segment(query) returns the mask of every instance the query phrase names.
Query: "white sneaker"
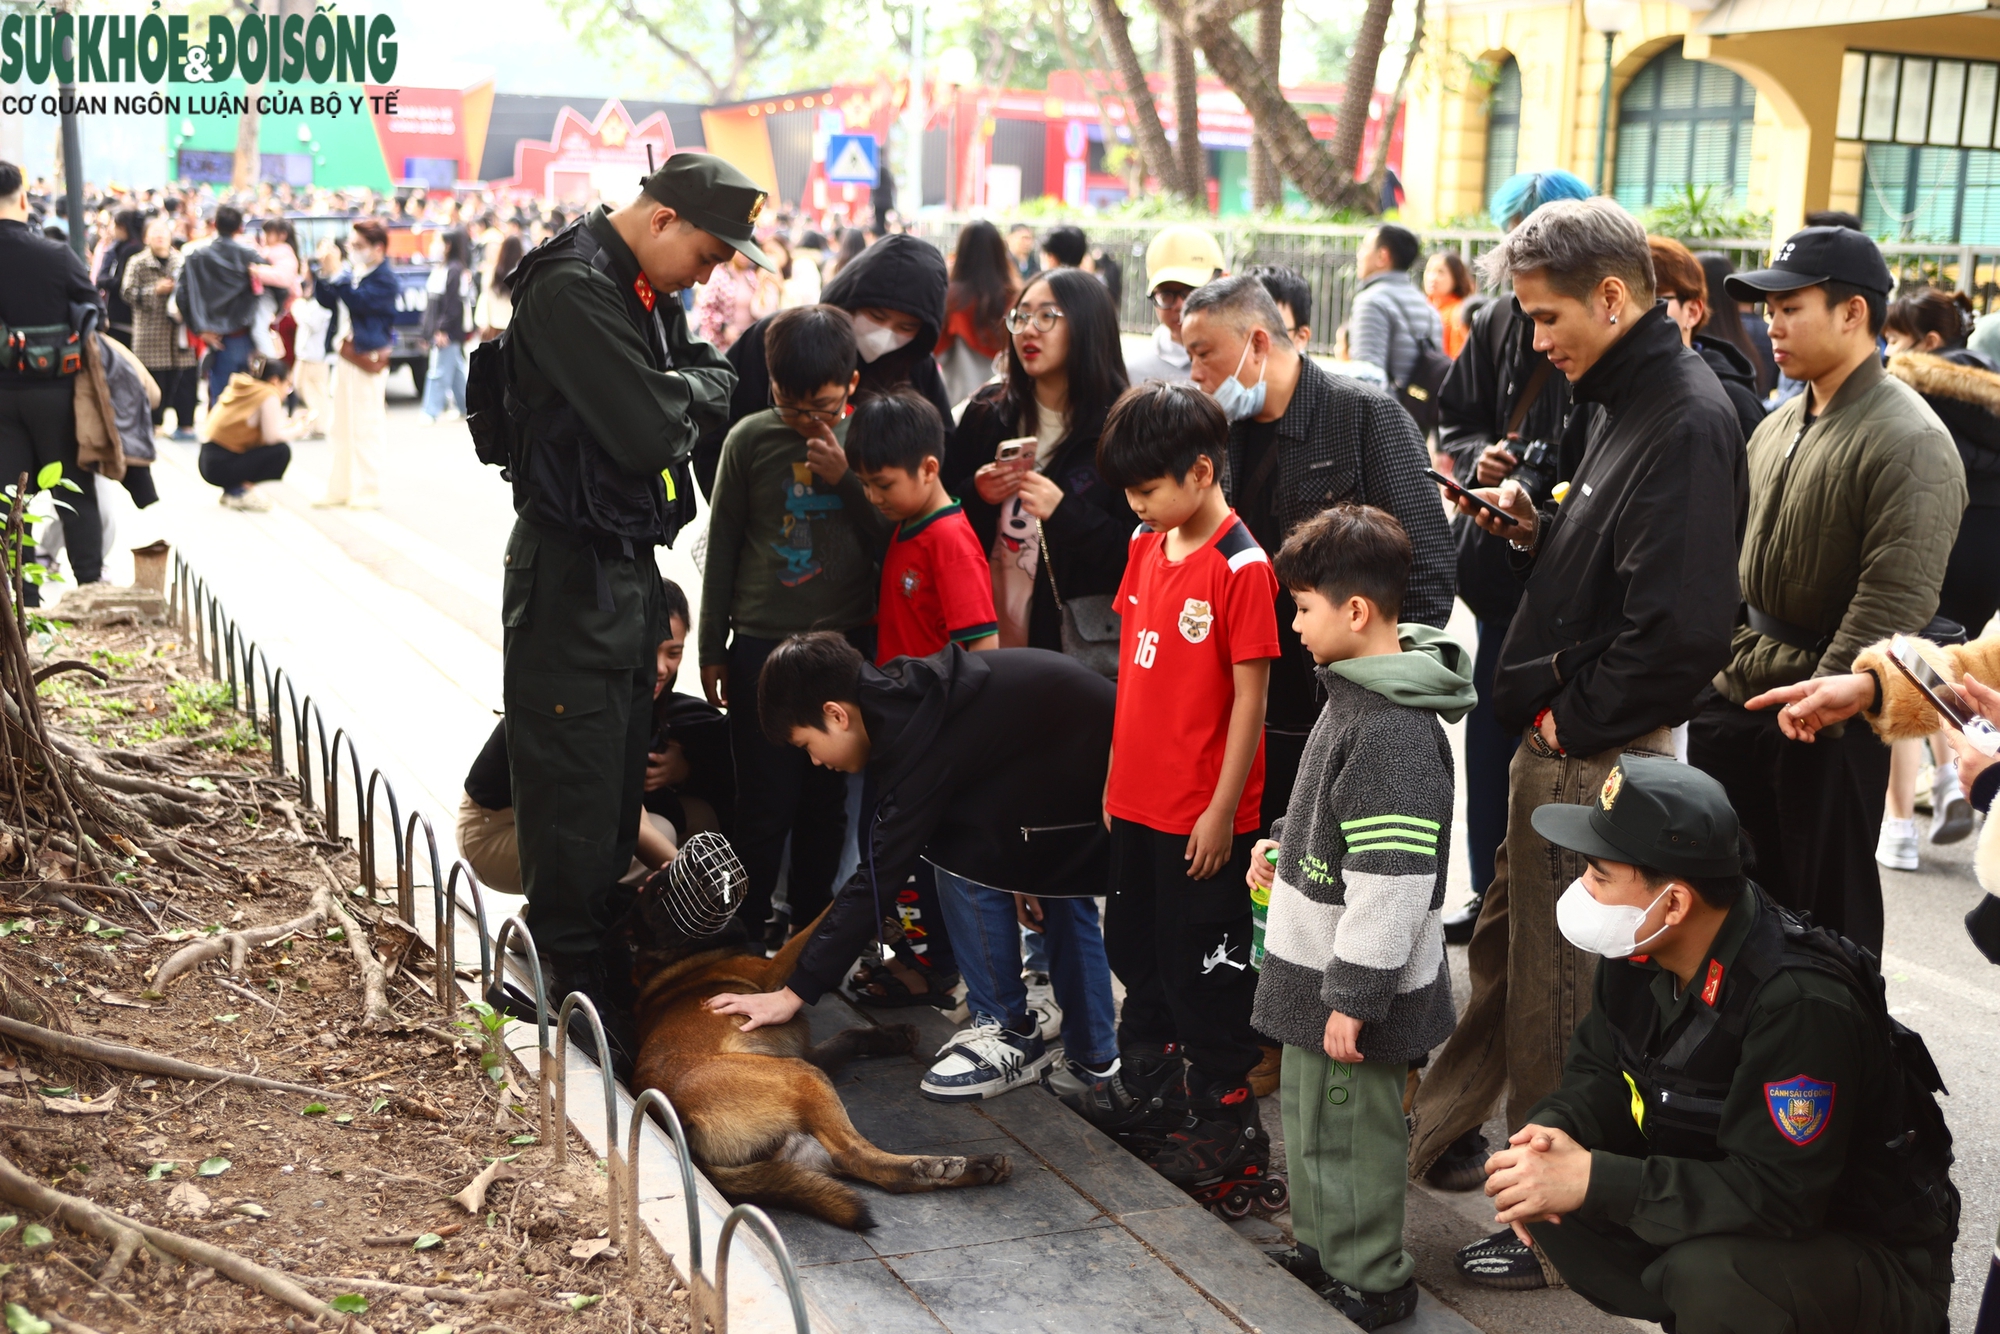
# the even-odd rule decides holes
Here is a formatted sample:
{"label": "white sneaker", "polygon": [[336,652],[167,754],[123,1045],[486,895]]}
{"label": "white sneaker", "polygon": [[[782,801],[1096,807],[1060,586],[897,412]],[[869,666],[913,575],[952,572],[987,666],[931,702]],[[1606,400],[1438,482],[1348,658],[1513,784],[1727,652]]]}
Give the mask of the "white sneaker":
{"label": "white sneaker", "polygon": [[920,1093],[934,1100],[950,1102],[978,1100],[993,1097],[1037,1080],[1041,1072],[1056,1060],[1060,1050],[1048,1047],[1037,1031],[1021,1034],[1006,1031],[997,1021],[983,1020],[957,1033],[938,1051],[938,1058],[920,1083]]}
{"label": "white sneaker", "polygon": [[253,489],[237,494],[223,493],[220,500],[222,507],[233,510],[249,512],[269,512],[273,507],[268,498],[261,496]]}
{"label": "white sneaker", "polygon": [[1917,835],[1914,819],[1885,819],[1882,824],[1875,859],[1882,867],[1903,871],[1915,871],[1919,868]]}
{"label": "white sneaker", "polygon": [[1063,1012],[1053,996],[1051,978],[1045,973],[1023,972],[1023,978],[1026,983],[1027,1005],[1031,1018],[1036,1022],[1039,1035],[1045,1042],[1054,1041],[1060,1036]]}
{"label": "white sneaker", "polygon": [[1963,841],[1972,831],[1974,826],[1973,811],[1960,786],[1957,765],[1954,761],[1937,766],[1932,791],[1932,818],[1929,835],[1931,843],[1939,845]]}

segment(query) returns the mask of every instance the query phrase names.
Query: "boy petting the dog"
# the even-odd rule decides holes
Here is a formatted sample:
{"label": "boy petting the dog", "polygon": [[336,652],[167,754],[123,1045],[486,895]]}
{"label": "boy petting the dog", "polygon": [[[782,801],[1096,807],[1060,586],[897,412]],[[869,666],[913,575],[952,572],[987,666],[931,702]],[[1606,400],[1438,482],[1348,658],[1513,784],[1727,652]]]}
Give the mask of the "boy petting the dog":
{"label": "boy petting the dog", "polygon": [[883,526],[843,451],[849,401],[859,381],[853,317],[837,306],[815,305],[784,310],[770,321],[763,338],[774,406],[739,420],[724,441],[711,499],[698,638],[701,680],[710,705],[726,708],[739,792],[735,836],[749,880],[739,915],[753,940],[775,947],[784,939],[786,918],[767,921],[786,843],[790,835],[789,921],[803,927],[826,905],[839,864],[845,825],[845,784],[837,776],[816,771],[796,750],[768,742],[758,721],[756,682],[765,658],[789,635],[815,629],[836,629],[869,642],[876,592],[874,555]]}
{"label": "boy petting the dog", "polygon": [[1089,1069],[1072,1060],[1049,1084],[1086,1117],[1119,1138],[1172,1138],[1166,1149],[1148,1155],[1157,1170],[1207,1203],[1241,1204],[1262,1198],[1270,1151],[1247,1076],[1263,1055],[1250,1022],[1256,979],[1251,963],[1252,908],[1244,877],[1260,820],[1263,779],[1262,730],[1270,660],[1279,653],[1274,607],[1277,589],[1268,557],[1225,500],[1219,481],[1229,424],[1214,400],[1191,384],[1153,382],[1127,390],[1107,416],[1098,447],[1097,470],[1140,517],[1115,605],[1122,621],[1114,738],[1103,810],[1112,835],[1112,884],[1104,931],[1109,962],[1126,989],[1116,1068]]}
{"label": "boy petting the dog", "polygon": [[894,526],[883,562],[877,608],[877,665],[899,656],[926,657],[953,642],[975,652],[999,645],[990,564],[959,504],[947,492],[940,478],[945,426],[936,408],[924,397],[906,388],[863,400],[849,420],[846,446],[850,467],[859,475],[871,504]]}
{"label": "boy petting the dog", "polygon": [[1346,504],[1321,513],[1295,529],[1277,556],[1276,574],[1299,608],[1291,625],[1315,660],[1327,701],[1309,736],[1287,812],[1253,851],[1249,883],[1271,889],[1264,960],[1256,991],[1254,1026],[1283,1044],[1279,1092],[1296,1246],[1279,1261],[1364,1331],[1409,1317],[1416,1308],[1415,1262],[1403,1245],[1406,1127],[1403,1102],[1408,1067],[1449,1036],[1455,1020],[1441,924],[1454,789],[1453,756],[1439,720],[1455,722],[1475,705],[1470,654],[1440,630],[1396,621],[1412,565],[1411,545],[1397,519],[1377,508]]}

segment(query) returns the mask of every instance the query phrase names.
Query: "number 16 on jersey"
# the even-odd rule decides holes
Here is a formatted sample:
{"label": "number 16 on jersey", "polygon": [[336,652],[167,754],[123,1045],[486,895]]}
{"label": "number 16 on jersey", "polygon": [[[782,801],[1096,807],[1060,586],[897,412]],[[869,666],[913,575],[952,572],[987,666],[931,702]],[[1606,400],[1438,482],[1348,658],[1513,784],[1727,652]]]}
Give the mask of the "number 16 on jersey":
{"label": "number 16 on jersey", "polygon": [[1134,659],[1135,665],[1141,668],[1151,668],[1155,663],[1160,634],[1154,631],[1139,630],[1136,635],[1136,645]]}

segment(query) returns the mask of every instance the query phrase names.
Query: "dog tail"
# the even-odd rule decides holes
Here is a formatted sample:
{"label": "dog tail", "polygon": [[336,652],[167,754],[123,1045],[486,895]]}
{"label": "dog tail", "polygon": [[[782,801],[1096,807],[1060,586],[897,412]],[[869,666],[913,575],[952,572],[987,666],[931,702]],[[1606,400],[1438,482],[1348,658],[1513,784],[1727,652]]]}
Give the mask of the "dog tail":
{"label": "dog tail", "polygon": [[774,991],[786,985],[805,947],[834,905],[830,904],[806,927],[795,932],[780,950],[765,963],[765,989]]}
{"label": "dog tail", "polygon": [[826,1174],[789,1160],[772,1159],[741,1166],[725,1167],[704,1165],[704,1170],[720,1190],[733,1201],[788,1208],[821,1218],[844,1228],[859,1230],[874,1227],[874,1221],[865,1201],[856,1191]]}

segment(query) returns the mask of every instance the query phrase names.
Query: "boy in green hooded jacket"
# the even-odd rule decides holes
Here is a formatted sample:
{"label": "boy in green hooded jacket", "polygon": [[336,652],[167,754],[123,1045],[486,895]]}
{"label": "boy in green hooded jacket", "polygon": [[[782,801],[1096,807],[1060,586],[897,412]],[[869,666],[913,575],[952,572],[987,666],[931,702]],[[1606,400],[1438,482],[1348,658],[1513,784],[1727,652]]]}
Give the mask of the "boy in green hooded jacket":
{"label": "boy in green hooded jacket", "polygon": [[1327,699],[1306,746],[1287,813],[1253,851],[1250,884],[1271,893],[1263,961],[1252,1024],[1283,1044],[1280,1093],[1296,1244],[1280,1261],[1364,1330],[1407,1318],[1416,1310],[1415,1262],[1403,1245],[1405,1124],[1403,1095],[1408,1068],[1448,1036],[1455,1019],[1441,923],[1454,788],[1454,760],[1440,721],[1456,722],[1475,704],[1471,654],[1440,630],[1396,621],[1412,564],[1410,541],[1395,517],[1373,507],[1341,504],[1296,528],[1276,558],[1275,573],[1299,606],[1292,626],[1315,659]]}

